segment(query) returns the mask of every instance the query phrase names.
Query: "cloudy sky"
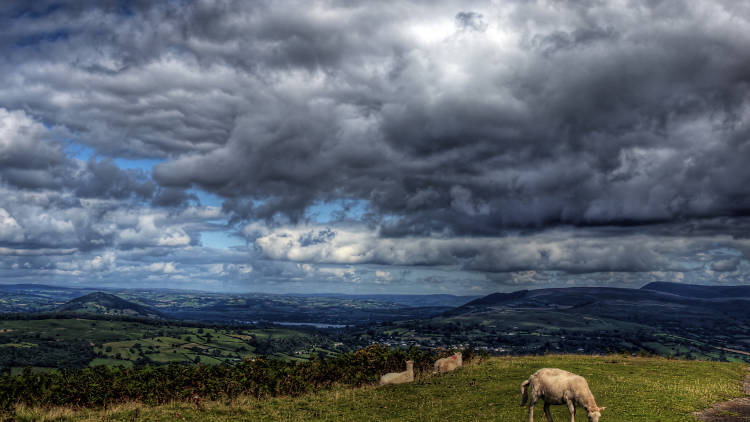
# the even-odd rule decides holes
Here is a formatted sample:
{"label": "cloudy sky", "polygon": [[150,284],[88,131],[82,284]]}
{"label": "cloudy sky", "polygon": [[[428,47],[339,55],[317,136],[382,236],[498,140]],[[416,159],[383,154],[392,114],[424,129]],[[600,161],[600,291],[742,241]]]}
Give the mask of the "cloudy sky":
{"label": "cloudy sky", "polygon": [[733,1],[525,1],[173,1],[9,1],[0,6],[0,282],[101,286],[194,288],[212,291],[478,293],[566,285],[638,286],[657,280],[718,284],[746,284],[750,264],[750,3]]}

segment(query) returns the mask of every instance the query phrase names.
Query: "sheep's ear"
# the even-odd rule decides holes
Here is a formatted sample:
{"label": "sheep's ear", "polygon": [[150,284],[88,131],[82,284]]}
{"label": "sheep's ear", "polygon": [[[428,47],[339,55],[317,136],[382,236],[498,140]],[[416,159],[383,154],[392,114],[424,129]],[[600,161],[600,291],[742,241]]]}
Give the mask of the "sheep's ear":
{"label": "sheep's ear", "polygon": [[601,412],[605,410],[607,408],[605,407],[600,407],[597,409]]}

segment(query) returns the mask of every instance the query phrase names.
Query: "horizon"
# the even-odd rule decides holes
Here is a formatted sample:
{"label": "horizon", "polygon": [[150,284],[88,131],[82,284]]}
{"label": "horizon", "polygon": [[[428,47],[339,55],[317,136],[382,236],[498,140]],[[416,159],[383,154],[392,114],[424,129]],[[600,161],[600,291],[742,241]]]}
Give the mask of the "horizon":
{"label": "horizon", "polygon": [[0,284],[38,283],[66,287],[148,288],[274,294],[448,294],[474,296],[530,289],[592,286],[634,288],[656,281],[706,285],[747,285],[750,274],[750,117],[750,8],[735,2],[611,2],[579,4],[553,2],[403,1],[392,4],[282,1],[266,2],[44,2],[0,4],[0,22],[5,29],[0,52]]}
{"label": "horizon", "polygon": [[649,285],[657,283],[698,287],[741,287],[750,286],[741,284],[737,285],[694,284],[660,281],[652,281],[639,286],[618,287],[614,286],[581,285],[562,287],[532,287],[513,290],[491,292],[478,295],[467,295],[444,293],[384,293],[380,292],[364,293],[330,292],[317,292],[313,293],[293,292],[236,291],[214,291],[191,289],[149,287],[110,287],[91,285],[82,286],[72,285],[56,285],[37,283],[18,283],[0,284],[0,288],[14,286],[59,288],[81,290],[92,290],[92,293],[107,291],[135,291],[139,290],[158,291],[169,291],[231,295],[266,295],[289,296],[410,296],[433,296],[444,295],[458,297],[465,297],[480,298],[494,294],[504,294],[528,291],[551,289],[582,288],[615,288],[639,290]]}

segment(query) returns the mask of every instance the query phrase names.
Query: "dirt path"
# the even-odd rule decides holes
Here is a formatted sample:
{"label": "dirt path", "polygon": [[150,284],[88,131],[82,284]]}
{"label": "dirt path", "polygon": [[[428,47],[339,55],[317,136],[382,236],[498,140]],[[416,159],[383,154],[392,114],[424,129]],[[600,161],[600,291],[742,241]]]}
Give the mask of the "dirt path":
{"label": "dirt path", "polygon": [[711,408],[696,413],[697,418],[702,421],[713,422],[750,422],[750,374],[746,376],[744,383],[744,389],[746,397],[736,399],[716,404]]}

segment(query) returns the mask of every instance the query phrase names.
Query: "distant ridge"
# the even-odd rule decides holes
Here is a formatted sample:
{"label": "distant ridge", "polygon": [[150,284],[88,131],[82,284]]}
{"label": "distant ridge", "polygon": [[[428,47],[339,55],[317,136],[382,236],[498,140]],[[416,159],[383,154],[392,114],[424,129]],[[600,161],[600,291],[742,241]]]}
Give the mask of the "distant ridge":
{"label": "distant ridge", "polygon": [[114,315],[137,316],[153,318],[158,318],[163,317],[161,313],[155,310],[139,304],[128,301],[112,294],[101,292],[95,292],[73,299],[55,309],[56,311],[67,312],[75,312]]}
{"label": "distant ridge", "polygon": [[584,314],[619,319],[623,319],[626,314],[638,319],[677,318],[672,316],[679,315],[681,318],[690,314],[697,318],[709,319],[719,315],[730,316],[739,320],[750,322],[750,286],[707,286],[672,283],[651,283],[640,289],[604,287],[577,287],[524,290],[508,293],[494,293],[473,301],[444,313],[447,317],[488,312],[501,312],[506,309],[563,311],[570,314]]}
{"label": "distant ridge", "polygon": [[500,307],[509,308],[544,308],[548,309],[559,308],[574,308],[604,301],[618,300],[623,301],[630,301],[649,300],[664,293],[625,288],[599,287],[568,287],[566,288],[552,288],[529,290],[522,290],[510,293],[494,293],[475,300],[448,312],[447,315],[455,315],[470,312],[483,311],[487,309]]}
{"label": "distant ridge", "polygon": [[641,287],[642,290],[656,291],[674,294],[685,297],[708,299],[729,298],[750,298],[750,286],[738,285],[740,286],[725,286],[697,285],[669,282],[653,282]]}
{"label": "distant ridge", "polygon": [[30,289],[53,290],[64,290],[68,291],[83,290],[90,290],[86,288],[73,287],[59,286],[42,284],[26,283],[21,284],[0,284],[0,290],[5,291],[25,291]]}
{"label": "distant ridge", "polygon": [[490,294],[484,297],[479,298],[468,303],[466,305],[474,306],[491,305],[496,305],[518,300],[525,298],[528,294],[530,290],[522,290],[509,293],[496,293]]}

